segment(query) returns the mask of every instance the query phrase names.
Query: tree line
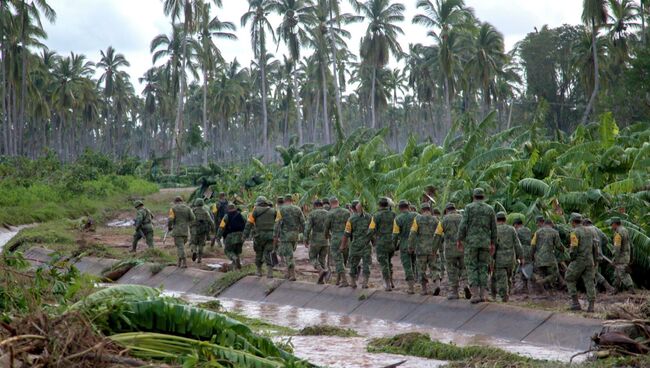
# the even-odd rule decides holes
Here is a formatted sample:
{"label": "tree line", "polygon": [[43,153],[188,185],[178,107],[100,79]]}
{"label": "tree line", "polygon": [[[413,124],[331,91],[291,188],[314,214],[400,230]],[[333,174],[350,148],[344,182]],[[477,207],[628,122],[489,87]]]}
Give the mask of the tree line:
{"label": "tree line", "polygon": [[[60,55],[48,49],[43,23],[56,21],[56,13],[46,0],[11,0],[0,2],[0,154],[39,157],[53,150],[64,161],[74,160],[88,147],[116,157],[132,156],[167,161],[172,173],[182,164],[206,164],[210,161],[231,162],[258,156],[270,161],[278,158],[273,146],[338,144],[358,128],[387,129],[387,140],[394,149],[401,150],[412,134],[420,140],[441,144],[455,125],[496,112],[495,132],[540,121],[558,137],[610,110],[622,126],[647,119],[649,114],[650,56],[647,47],[647,0],[583,0],[582,24],[537,28],[506,53],[503,34],[492,25],[479,19],[463,0],[418,0],[416,16],[406,20],[404,3],[391,0],[287,0],[248,0],[249,10],[238,19],[226,19],[220,0],[162,0],[161,5],[171,21],[170,31],[151,40],[152,67],[137,79],[143,86],[141,93],[135,90],[132,77],[124,71],[130,62],[111,45],[94,57],[78,54]],[[236,27],[248,28],[254,57],[248,66],[223,57],[224,40],[236,40]],[[403,29],[404,22],[416,23],[429,36],[427,44],[407,44]],[[366,28],[357,51],[348,47],[351,23],[363,23]]]}

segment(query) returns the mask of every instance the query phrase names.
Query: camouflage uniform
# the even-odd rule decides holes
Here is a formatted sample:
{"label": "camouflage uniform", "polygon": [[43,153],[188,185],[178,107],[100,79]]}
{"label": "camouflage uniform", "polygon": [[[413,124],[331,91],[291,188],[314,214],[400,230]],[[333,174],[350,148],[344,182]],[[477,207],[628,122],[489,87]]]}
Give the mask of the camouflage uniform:
{"label": "camouflage uniform", "polygon": [[414,281],[414,277],[416,265],[412,260],[409,250],[408,239],[410,234],[410,230],[417,213],[414,212],[408,211],[401,212],[395,219],[393,229],[393,240],[395,249],[399,249],[400,253],[400,258],[404,271],[406,280],[409,285],[410,293],[412,290],[412,282]]}
{"label": "camouflage uniform", "polygon": [[368,229],[371,222],[372,218],[368,213],[353,213],[346,223],[344,237],[351,241],[349,248],[349,260],[350,274],[352,281],[351,286],[356,287],[357,274],[359,266],[363,260],[363,267],[364,285],[367,285],[367,280],[370,275],[370,267],[372,259],[370,241],[368,234]]}
{"label": "camouflage uniform", "polygon": [[241,269],[241,256],[244,239],[243,233],[245,229],[245,220],[241,213],[236,209],[234,205],[230,204],[228,207],[228,212],[222,219],[216,236],[217,239],[224,238],[224,247],[225,255],[232,261],[232,268]]}
{"label": "camouflage uniform", "polygon": [[137,210],[137,214],[135,220],[135,231],[133,236],[132,247],[131,251],[135,252],[137,248],[137,242],[144,237],[149,248],[154,248],[154,233],[152,221],[153,219],[153,215],[150,210],[144,207],[144,204],[140,201],[136,201],[135,206]]}
{"label": "camouflage uniform", "polygon": [[369,236],[374,242],[377,260],[381,268],[382,277],[384,281],[386,291],[391,291],[393,286],[392,283],[392,260],[395,250],[392,238],[393,226],[396,217],[395,213],[391,211],[387,208],[388,202],[386,202],[386,207],[382,208],[374,215],[368,228]]}
{"label": "camouflage uniform", "polygon": [[328,213],[324,208],[317,208],[309,213],[307,217],[304,233],[305,244],[309,244],[309,258],[310,262],[319,273],[319,283],[322,283],[327,268],[326,259],[328,251],[328,244],[325,231],[325,224]]}
{"label": "camouflage uniform", "polygon": [[244,230],[244,239],[248,239],[253,231],[254,236],[253,244],[253,248],[255,252],[255,263],[257,270],[257,275],[261,277],[261,269],[263,262],[267,267],[267,277],[273,278],[273,264],[272,257],[273,247],[274,227],[276,215],[276,210],[266,202],[266,198],[261,197],[256,201],[256,205],[253,210],[249,215]]}
{"label": "camouflage uniform", "polygon": [[292,204],[285,204],[276,211],[275,237],[279,239],[279,245],[278,252],[284,259],[287,265],[287,271],[286,278],[295,281],[295,265],[293,255],[296,248],[299,235],[304,229],[304,216],[300,208]]}
{"label": "camouflage uniform", "polygon": [[535,264],[534,271],[534,280],[541,285],[552,287],[559,281],[560,277],[557,258],[555,257],[556,252],[564,252],[564,247],[561,242],[559,232],[549,225],[546,225],[536,231],[531,242],[531,249]]}
{"label": "camouflage uniform", "polygon": [[[409,250],[415,252],[417,259],[417,265],[418,273],[422,287],[422,295],[428,294],[427,287],[428,279],[426,270],[430,270],[430,276],[433,281],[437,282],[439,275],[437,260],[440,244],[439,238],[434,237],[437,228],[439,223],[437,219],[429,213],[426,213],[417,215],[413,222],[410,233],[409,240]],[[423,204],[423,209],[430,209],[429,204]],[[436,289],[439,293],[439,285],[436,284]]]}
{"label": "camouflage uniform", "polygon": [[[486,299],[485,294],[488,284],[488,268],[491,257],[490,254],[490,248],[491,244],[495,244],[497,240],[497,233],[495,213],[493,208],[481,200],[475,200],[474,202],[466,206],[459,228],[458,239],[464,246],[464,258],[470,286],[473,294],[472,302],[476,303]],[[474,197],[483,197],[484,193],[482,189],[478,188],[474,190]]]}
{"label": "camouflage uniform", "polygon": [[329,257],[333,261],[339,282],[344,281],[345,286],[347,286],[347,281],[345,275],[345,265],[347,262],[347,257],[349,252],[349,248],[346,248],[342,253],[340,249],[341,242],[345,232],[346,223],[350,217],[350,213],[346,208],[338,207],[328,211],[325,223],[325,232],[330,241],[330,253]]}
{"label": "camouflage uniform", "polygon": [[[448,281],[448,299],[458,299],[459,283],[465,269],[463,252],[459,251],[457,245],[459,224],[462,220],[462,215],[454,211],[446,214],[438,225],[435,234],[444,245],[447,269]],[[455,207],[453,204],[447,204],[448,210]]]}
{"label": "camouflage uniform", "polygon": [[[619,290],[628,289],[633,289],[634,285],[633,281],[628,271],[628,269],[630,262],[630,252],[631,254],[629,231],[622,225],[620,223],[614,231],[613,243],[614,245],[614,255],[612,260],[615,268],[615,281],[614,286]],[[619,218],[613,221],[620,222]]]}
{"label": "camouflage uniform", "polygon": [[186,267],[186,262],[184,246],[188,238],[189,226],[195,219],[194,213],[188,206],[184,204],[180,198],[177,198],[173,207],[170,209],[168,217],[168,230],[171,231],[171,235],[174,239],[174,242],[177,249],[178,263],[178,267]]}
{"label": "camouflage uniform", "polygon": [[505,214],[501,213],[497,215],[504,222],[497,225],[497,238],[495,256],[495,270],[493,278],[498,295],[504,302],[508,302],[510,284],[516,263],[516,259],[523,259],[523,251],[515,228],[505,223]]}
{"label": "camouflage uniform", "polygon": [[[517,232],[517,236],[521,245],[522,250],[523,254],[523,258],[526,264],[534,265],[532,254],[531,242],[532,240],[532,234],[531,230],[527,227],[523,225],[519,227],[515,227]],[[516,276],[517,280],[516,281],[517,286],[519,289],[528,292],[528,279],[524,275],[521,269],[520,269]]]}
{"label": "camouflage uniform", "polygon": [[[572,304],[571,308],[575,310],[580,310],[580,305],[578,300],[577,281],[582,278],[585,287],[590,311],[592,311],[596,296],[594,283],[595,277],[594,246],[593,233],[579,224],[574,224],[574,228],[570,235],[570,249],[571,261],[566,272],[566,281],[569,294],[572,299]],[[572,214],[572,222],[582,220],[580,215],[576,214]]]}
{"label": "camouflage uniform", "polygon": [[190,245],[193,253],[193,260],[197,260],[199,264],[202,261],[203,249],[211,231],[215,227],[214,222],[208,210],[204,207],[204,203],[203,199],[196,199],[193,211],[195,218],[191,225],[193,229],[193,234],[192,241]]}
{"label": "camouflage uniform", "polygon": [[608,292],[614,292],[615,290],[609,283],[605,277],[601,273],[599,268],[602,266],[603,270],[607,266],[607,262],[603,258],[603,248],[606,247],[609,242],[609,239],[605,233],[597,227],[593,226],[590,226],[594,229],[597,240],[598,238],[597,250],[596,259],[595,282],[597,287],[600,286],[604,287]]}

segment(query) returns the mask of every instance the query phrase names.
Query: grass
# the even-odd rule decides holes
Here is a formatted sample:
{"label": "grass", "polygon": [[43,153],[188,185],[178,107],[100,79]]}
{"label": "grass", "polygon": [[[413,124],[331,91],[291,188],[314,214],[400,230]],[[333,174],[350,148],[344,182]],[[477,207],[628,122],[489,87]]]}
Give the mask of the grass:
{"label": "grass", "polygon": [[350,337],[358,337],[360,336],[356,331],[352,329],[329,325],[314,325],[312,326],[308,326],[304,328],[299,331],[299,335],[306,336],[327,336]]}
{"label": "grass", "polygon": [[12,239],[6,245],[4,251],[12,251],[23,250],[35,245],[49,245],[49,248],[55,250],[68,249],[71,247],[76,247],[75,236],[75,227],[73,221],[65,220],[58,220],[23,229]]}
{"label": "grass", "polygon": [[213,295],[219,295],[226,289],[234,284],[238,281],[247,276],[255,274],[256,269],[254,264],[249,264],[243,266],[241,270],[226,272],[224,276],[217,279],[211,286],[208,292]]}
{"label": "grass", "polygon": [[229,317],[247,325],[249,327],[255,332],[269,336],[289,336],[296,335],[299,333],[294,329],[287,327],[274,324],[260,319],[248,317],[242,314],[234,312],[225,312],[223,314]]}

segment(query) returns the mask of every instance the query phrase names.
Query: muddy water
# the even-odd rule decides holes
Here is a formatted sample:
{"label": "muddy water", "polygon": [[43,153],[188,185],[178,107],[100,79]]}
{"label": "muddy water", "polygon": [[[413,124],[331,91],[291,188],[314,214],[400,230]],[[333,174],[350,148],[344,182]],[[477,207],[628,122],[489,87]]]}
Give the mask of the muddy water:
{"label": "muddy water", "polygon": [[15,236],[17,235],[19,231],[25,228],[36,226],[33,224],[31,225],[23,225],[16,227],[0,228],[0,252],[6,244]]}
{"label": "muddy water", "polygon": [[[299,329],[310,325],[325,324],[354,329],[363,337],[352,338],[295,336],[290,338],[298,356],[308,359],[316,364],[333,367],[374,367],[383,366],[404,360],[408,360],[402,367],[439,367],[445,362],[386,354],[372,354],[365,351],[368,339],[376,337],[387,337],[402,333],[413,332],[428,333],[433,339],[447,343],[452,343],[462,346],[474,345],[491,346],[532,358],[567,362],[576,351],[549,348],[530,345],[497,339],[491,336],[467,334],[446,330],[374,319],[369,320],[359,316],[347,316],[310,309],[231,299],[218,298],[225,310],[239,313],[249,317],[261,319],[277,325]],[[214,298],[189,294],[171,294],[195,303],[216,300]]]}
{"label": "muddy water", "polygon": [[118,228],[123,228],[130,227],[134,226],[134,221],[130,219],[128,220],[120,219],[116,219],[106,224],[107,227]]}

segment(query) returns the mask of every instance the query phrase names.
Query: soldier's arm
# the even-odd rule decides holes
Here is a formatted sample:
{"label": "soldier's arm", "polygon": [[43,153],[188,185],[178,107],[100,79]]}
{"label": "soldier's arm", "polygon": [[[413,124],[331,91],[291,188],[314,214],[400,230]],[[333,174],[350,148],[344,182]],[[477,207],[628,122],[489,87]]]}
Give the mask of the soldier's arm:
{"label": "soldier's arm", "polygon": [[515,246],[516,259],[521,259],[523,262],[523,249],[521,243],[517,234],[516,230],[513,230],[512,233],[513,243]]}
{"label": "soldier's arm", "polygon": [[490,216],[490,220],[491,240],[492,245],[496,245],[498,237],[498,234],[496,220],[496,216],[493,210],[492,209]]}
{"label": "soldier's arm", "polygon": [[346,223],[345,229],[342,240],[341,241],[340,250],[343,250],[347,248],[351,237],[352,237],[352,233],[353,229],[352,228],[352,224],[350,220],[349,219]]}
{"label": "soldier's arm", "polygon": [[170,231],[173,229],[175,222],[175,213],[173,209],[174,208],[170,208],[168,216],[168,223],[167,228],[168,226],[168,231]]}
{"label": "soldier's arm", "polygon": [[276,216],[274,228],[274,238],[278,238],[280,233],[282,221],[282,215],[280,210],[278,209],[277,213],[276,211]]}
{"label": "soldier's arm", "polygon": [[144,216],[142,212],[140,211],[138,211],[135,220],[135,226],[136,230],[140,229],[144,220]]}
{"label": "soldier's arm", "polygon": [[219,226],[216,237],[218,239],[222,238],[223,234],[224,231],[227,224],[227,216],[224,216]]}
{"label": "soldier's arm", "polygon": [[400,227],[397,221],[397,219],[396,218],[393,222],[393,227],[392,236],[393,244],[395,249],[399,249],[399,240],[400,236],[399,236],[401,231]]}
{"label": "soldier's arm", "polygon": [[246,222],[244,230],[244,237],[245,239],[249,238],[252,228],[255,224],[255,219],[253,215],[254,209],[249,215]]}
{"label": "soldier's arm", "polygon": [[434,246],[439,249],[440,245],[444,242],[444,226],[442,221],[439,221],[435,231],[434,238]]}
{"label": "soldier's arm", "polygon": [[537,247],[537,232],[535,232],[531,240],[531,259],[535,260],[535,255]]}
{"label": "soldier's arm", "polygon": [[409,243],[408,248],[409,252],[413,252],[415,250],[417,239],[418,241],[419,226],[417,222],[417,218],[415,218],[411,226],[409,237]]}
{"label": "soldier's arm", "polygon": [[190,222],[192,222],[196,221],[196,214],[195,216],[194,211],[190,210],[189,212]]}
{"label": "soldier's arm", "polygon": [[460,242],[464,242],[466,238],[467,233],[468,217],[469,210],[467,208],[463,213],[461,221],[459,225],[457,238],[459,243]]}
{"label": "soldier's arm", "polygon": [[303,212],[299,208],[299,223],[302,231],[304,231],[305,225],[305,217]]}
{"label": "soldier's arm", "polygon": [[305,240],[305,244],[309,244],[311,235],[311,233],[313,226],[312,221],[313,223],[313,215],[312,217],[313,212],[307,216],[307,219],[304,228],[304,233],[303,235]]}
{"label": "soldier's arm", "polygon": [[369,237],[371,242],[375,241],[374,240],[377,225],[375,221],[375,217],[373,216],[369,225],[367,233]]}

